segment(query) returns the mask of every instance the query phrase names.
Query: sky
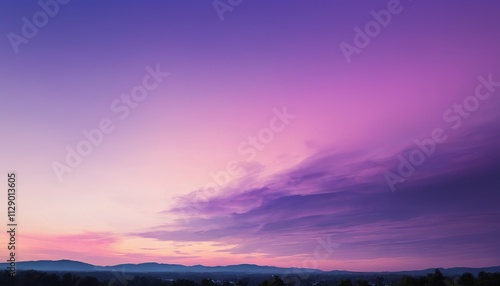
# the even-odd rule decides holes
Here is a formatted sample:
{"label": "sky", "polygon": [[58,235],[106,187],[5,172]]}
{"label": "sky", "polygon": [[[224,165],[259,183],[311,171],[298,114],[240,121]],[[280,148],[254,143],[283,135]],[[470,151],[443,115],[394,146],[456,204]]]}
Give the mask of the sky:
{"label": "sky", "polygon": [[[483,267],[500,265],[500,208],[500,130],[500,19],[500,4],[495,1],[331,1],[141,1],[34,1],[1,1],[0,11],[0,116],[2,139],[0,146],[0,171],[7,185],[7,173],[16,172],[17,257],[20,261],[71,259],[99,265],[149,262],[214,265],[249,264],[315,268],[324,270],[389,271],[444,267]],[[6,232],[2,232],[0,257],[8,257]],[[2,213],[7,214],[6,186],[0,199]],[[0,222],[7,230],[7,215],[1,215]]]}

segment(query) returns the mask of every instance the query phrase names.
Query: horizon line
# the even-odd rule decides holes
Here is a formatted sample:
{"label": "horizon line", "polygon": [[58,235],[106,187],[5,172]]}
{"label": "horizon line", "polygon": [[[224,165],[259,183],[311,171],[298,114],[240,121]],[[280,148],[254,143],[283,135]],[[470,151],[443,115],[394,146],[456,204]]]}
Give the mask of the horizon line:
{"label": "horizon line", "polygon": [[[461,268],[476,269],[493,268],[500,267],[500,265],[477,267],[460,266],[448,267],[429,267],[421,269],[405,270],[395,270],[373,271],[355,271],[342,269],[324,270],[315,268],[293,267],[286,267],[270,265],[261,265],[248,263],[221,265],[209,266],[201,264],[187,265],[183,264],[169,263],[162,263],[153,261],[137,263],[122,263],[111,265],[98,265],[82,261],[67,259],[49,260],[51,259],[44,259],[40,260],[35,260],[19,261],[16,263],[39,262],[62,262],[64,261],[81,263],[96,267],[114,267],[127,264],[132,265],[150,264],[169,265],[177,265],[185,267],[193,267],[200,266],[209,268],[224,267],[237,266],[248,265],[260,267],[268,267],[284,269],[304,269],[325,272],[332,272],[337,271],[341,272],[362,273],[389,273],[408,272],[423,271],[433,269],[445,269],[443,270]],[[3,262],[0,265],[9,263]]]}

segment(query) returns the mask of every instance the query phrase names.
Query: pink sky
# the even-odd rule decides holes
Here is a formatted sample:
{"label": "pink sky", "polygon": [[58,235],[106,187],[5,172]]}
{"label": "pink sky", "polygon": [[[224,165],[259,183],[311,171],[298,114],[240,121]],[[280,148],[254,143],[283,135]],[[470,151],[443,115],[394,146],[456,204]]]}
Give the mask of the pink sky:
{"label": "pink sky", "polygon": [[[493,2],[463,2],[421,3],[401,1],[403,10],[348,64],[338,45],[342,42],[354,43],[355,29],[372,20],[370,10],[386,9],[388,1],[366,1],[362,4],[293,1],[286,5],[261,1],[242,3],[221,22],[211,3],[156,3],[151,6],[94,2],[63,5],[59,14],[16,54],[7,38],[1,46],[5,51],[0,69],[0,97],[3,138],[0,151],[2,173],[14,171],[18,173],[19,260],[70,259],[101,265],[148,262],[214,265],[251,264],[373,271],[463,266],[477,267],[499,265],[500,249],[497,242],[500,214],[493,202],[498,202],[498,131],[499,91],[494,91],[455,131],[442,115],[469,96],[474,96],[480,75],[500,82],[498,4]],[[413,140],[428,138],[436,127],[445,129],[449,139],[437,147],[435,153],[392,193],[383,175],[398,168],[398,156],[416,148]],[[115,126],[72,171],[57,175],[53,168],[55,162],[66,165],[67,146],[74,149],[86,139],[81,131],[95,129],[105,117]],[[21,32],[21,18],[40,10],[36,4],[2,3],[2,33]],[[123,118],[111,106],[124,95],[143,85],[146,76],[149,83],[159,83]],[[204,191],[205,185],[215,182],[210,174],[225,171],[229,162],[245,171],[214,191]],[[272,129],[273,121],[283,127],[249,159],[250,138]],[[337,246],[334,252],[314,258],[318,240],[329,237]],[[286,122],[273,110],[285,111],[294,115]],[[151,69],[170,74],[156,81]],[[0,256],[7,257],[7,250],[2,246]],[[6,206],[6,196],[1,196],[0,205]]]}

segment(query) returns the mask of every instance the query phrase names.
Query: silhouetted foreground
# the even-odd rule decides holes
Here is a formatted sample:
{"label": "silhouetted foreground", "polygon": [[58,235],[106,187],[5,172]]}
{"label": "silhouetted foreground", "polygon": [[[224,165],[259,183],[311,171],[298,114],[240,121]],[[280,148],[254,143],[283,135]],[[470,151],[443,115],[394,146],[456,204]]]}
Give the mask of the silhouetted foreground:
{"label": "silhouetted foreground", "polygon": [[247,277],[237,279],[233,281],[221,280],[215,280],[211,278],[204,278],[200,280],[180,279],[168,279],[145,275],[143,276],[113,275],[113,278],[100,278],[83,274],[76,275],[71,273],[51,273],[36,271],[20,271],[15,278],[10,276],[7,271],[2,272],[0,276],[0,285],[11,286],[250,286],[254,285],[263,286],[374,286],[492,286],[500,286],[500,273],[490,273],[482,272],[476,277],[469,273],[454,277],[445,277],[438,269],[434,273],[426,276],[396,276],[391,275],[366,278],[345,277],[315,278],[300,279],[297,277],[287,277],[284,282],[279,276],[273,276],[267,279],[256,281],[256,277],[251,278]]}

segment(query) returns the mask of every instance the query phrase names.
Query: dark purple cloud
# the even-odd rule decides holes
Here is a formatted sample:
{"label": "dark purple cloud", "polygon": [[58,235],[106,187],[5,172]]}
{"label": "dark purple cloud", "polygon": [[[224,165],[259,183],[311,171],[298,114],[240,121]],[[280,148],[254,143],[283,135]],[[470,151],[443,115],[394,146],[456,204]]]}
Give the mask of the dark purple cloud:
{"label": "dark purple cloud", "polygon": [[[139,233],[142,237],[179,241],[215,241],[236,245],[224,251],[232,253],[265,253],[270,256],[308,255],[317,244],[316,239],[327,236],[340,245],[335,254],[335,259],[374,259],[392,257],[397,258],[426,259],[431,262],[433,258],[446,259],[451,262],[462,258],[460,265],[500,262],[500,248],[496,239],[500,233],[500,210],[497,205],[500,200],[500,137],[497,118],[474,128],[465,127],[450,134],[450,139],[437,147],[436,151],[404,182],[399,184],[395,192],[391,192],[384,178],[384,171],[396,170],[399,163],[397,158],[401,153],[405,156],[416,147],[412,145],[388,158],[379,158],[362,153],[341,154],[330,152],[319,153],[304,161],[292,169],[268,178],[262,186],[257,188],[240,189],[233,187],[212,198],[188,220],[179,220],[175,231],[158,229]],[[182,204],[166,212],[188,214],[190,205]],[[484,258],[478,262],[477,257]]]}

